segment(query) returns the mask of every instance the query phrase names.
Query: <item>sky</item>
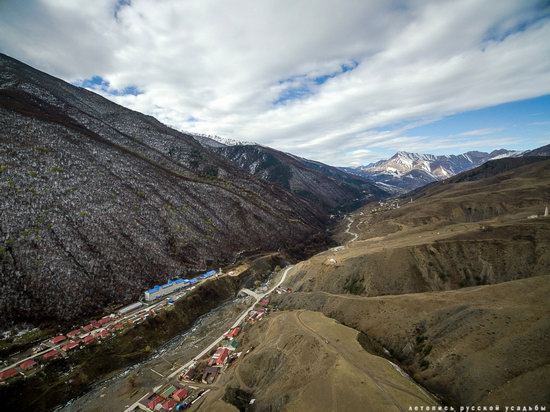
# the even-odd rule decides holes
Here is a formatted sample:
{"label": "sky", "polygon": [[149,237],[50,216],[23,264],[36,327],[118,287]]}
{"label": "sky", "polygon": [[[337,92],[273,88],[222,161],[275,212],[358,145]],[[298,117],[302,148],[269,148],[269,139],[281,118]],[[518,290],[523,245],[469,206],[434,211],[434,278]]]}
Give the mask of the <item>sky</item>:
{"label": "sky", "polygon": [[0,0],[0,51],[55,76],[97,92],[120,105],[151,115],[179,130],[254,142],[336,166],[362,165],[387,157],[400,150],[439,154],[503,148],[523,150],[550,144],[550,1],[511,0],[409,0],[266,0],[262,1],[182,0]]}

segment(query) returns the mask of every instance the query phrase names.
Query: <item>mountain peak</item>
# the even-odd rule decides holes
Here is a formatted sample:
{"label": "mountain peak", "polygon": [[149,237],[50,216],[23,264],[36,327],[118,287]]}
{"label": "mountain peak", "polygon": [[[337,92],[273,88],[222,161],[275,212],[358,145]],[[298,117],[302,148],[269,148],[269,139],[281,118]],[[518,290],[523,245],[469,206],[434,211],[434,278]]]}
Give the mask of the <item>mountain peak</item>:
{"label": "mountain peak", "polygon": [[399,189],[412,189],[434,181],[445,179],[463,171],[471,169],[491,160],[499,158],[519,156],[523,153],[506,149],[497,149],[490,153],[478,151],[471,151],[456,155],[437,155],[404,151],[399,151],[387,160],[382,160],[355,169],[360,174],[384,185],[394,185]]}

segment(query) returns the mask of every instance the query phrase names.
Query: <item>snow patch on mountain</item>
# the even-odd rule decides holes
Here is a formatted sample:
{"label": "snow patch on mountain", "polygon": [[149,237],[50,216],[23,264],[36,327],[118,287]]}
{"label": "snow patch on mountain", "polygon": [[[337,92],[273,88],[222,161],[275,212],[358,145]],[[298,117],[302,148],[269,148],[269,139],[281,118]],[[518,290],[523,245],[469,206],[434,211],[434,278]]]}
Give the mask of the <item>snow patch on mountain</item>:
{"label": "snow patch on mountain", "polygon": [[225,138],[220,136],[196,133],[185,132],[192,136],[196,140],[203,146],[216,147],[224,147],[242,145],[257,145],[257,143],[253,142],[232,139],[230,138]]}
{"label": "snow patch on mountain", "polygon": [[490,160],[500,159],[508,157],[522,157],[526,152],[515,151],[504,149],[499,149],[489,152],[472,151],[457,155],[437,155],[400,151],[390,158],[385,160],[381,160],[364,166],[343,168],[348,172],[370,178],[386,189],[389,184],[405,191],[414,189],[434,181],[443,180],[462,172],[478,166]]}

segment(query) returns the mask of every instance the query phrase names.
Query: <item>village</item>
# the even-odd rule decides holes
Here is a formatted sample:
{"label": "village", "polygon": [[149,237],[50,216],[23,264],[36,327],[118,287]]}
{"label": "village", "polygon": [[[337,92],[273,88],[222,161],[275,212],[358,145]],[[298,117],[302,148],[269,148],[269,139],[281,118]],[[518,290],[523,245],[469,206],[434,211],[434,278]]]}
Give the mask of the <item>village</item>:
{"label": "village", "polygon": [[[162,285],[155,286],[145,291],[140,301],[127,305],[108,315],[92,320],[65,333],[58,333],[27,350],[14,355],[3,364],[12,363],[0,371],[0,385],[8,384],[17,379],[23,379],[31,376],[56,359],[68,358],[73,353],[91,346],[101,344],[134,326],[139,324],[149,317],[156,317],[161,311],[168,310],[178,300],[185,296],[200,284],[223,275],[221,269],[217,272],[212,270],[190,279],[173,279]],[[270,311],[270,293],[290,293],[291,290],[280,287],[290,267],[287,267],[279,282],[269,290],[267,284],[259,285],[254,291],[245,288],[240,291],[240,295],[254,297],[255,303],[243,313],[233,326],[192,360],[175,371],[160,384],[124,411],[167,411],[188,409],[202,399],[223,373],[242,357],[247,355],[253,348],[244,353],[239,351],[240,343],[239,337],[252,325],[261,321]],[[233,271],[225,275],[234,275]]]}
{"label": "village", "polygon": [[154,317],[171,306],[179,299],[185,296],[199,284],[211,278],[221,276],[222,272],[212,270],[192,278],[172,280],[163,285],[156,286],[144,292],[143,299],[139,301],[121,308],[115,312],[101,318],[92,320],[65,333],[59,333],[25,351],[14,354],[10,359],[4,361],[3,367],[0,371],[0,384],[8,384],[15,379],[28,377],[35,373],[48,363],[56,359],[69,357],[72,353],[92,345],[99,344],[134,326],[139,324],[149,317]]}
{"label": "village", "polygon": [[[240,339],[252,325],[263,320],[273,309],[269,307],[271,297],[267,295],[259,300],[250,310],[246,312],[245,317],[235,325],[224,333],[212,348],[166,378],[167,382],[156,387],[150,392],[146,394],[135,403],[127,408],[124,412],[144,411],[151,412],[177,411],[189,409],[206,396],[217,380],[241,358],[249,354],[254,348],[250,348],[244,352],[240,351]],[[279,293],[290,293],[291,289],[285,289],[277,287],[270,292]],[[266,287],[257,289],[260,293],[265,291]]]}

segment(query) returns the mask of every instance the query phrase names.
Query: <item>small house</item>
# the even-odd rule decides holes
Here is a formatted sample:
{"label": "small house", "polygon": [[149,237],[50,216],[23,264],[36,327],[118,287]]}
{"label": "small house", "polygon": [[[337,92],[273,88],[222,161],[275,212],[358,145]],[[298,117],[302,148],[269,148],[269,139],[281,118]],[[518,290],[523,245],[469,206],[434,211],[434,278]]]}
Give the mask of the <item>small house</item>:
{"label": "small house", "polygon": [[181,388],[177,390],[172,394],[172,398],[178,402],[180,402],[187,398],[189,394],[187,390],[185,388]]}
{"label": "small house", "polygon": [[50,342],[54,345],[56,345],[65,340],[67,338],[63,335],[59,335],[51,339]]}
{"label": "small house", "polygon": [[36,366],[37,362],[33,360],[35,359],[29,359],[19,364],[20,369],[22,370],[26,370]]}
{"label": "small house", "polygon": [[56,350],[54,349],[48,352],[43,355],[43,359],[47,361],[50,360],[57,358],[59,356],[59,352]]}
{"label": "small house", "polygon": [[1,372],[0,373],[0,381],[2,381],[8,379],[17,375],[18,373],[16,369],[12,367]]}
{"label": "small house", "polygon": [[177,403],[176,401],[172,399],[168,399],[162,404],[162,408],[165,410],[170,411],[174,409]]}

